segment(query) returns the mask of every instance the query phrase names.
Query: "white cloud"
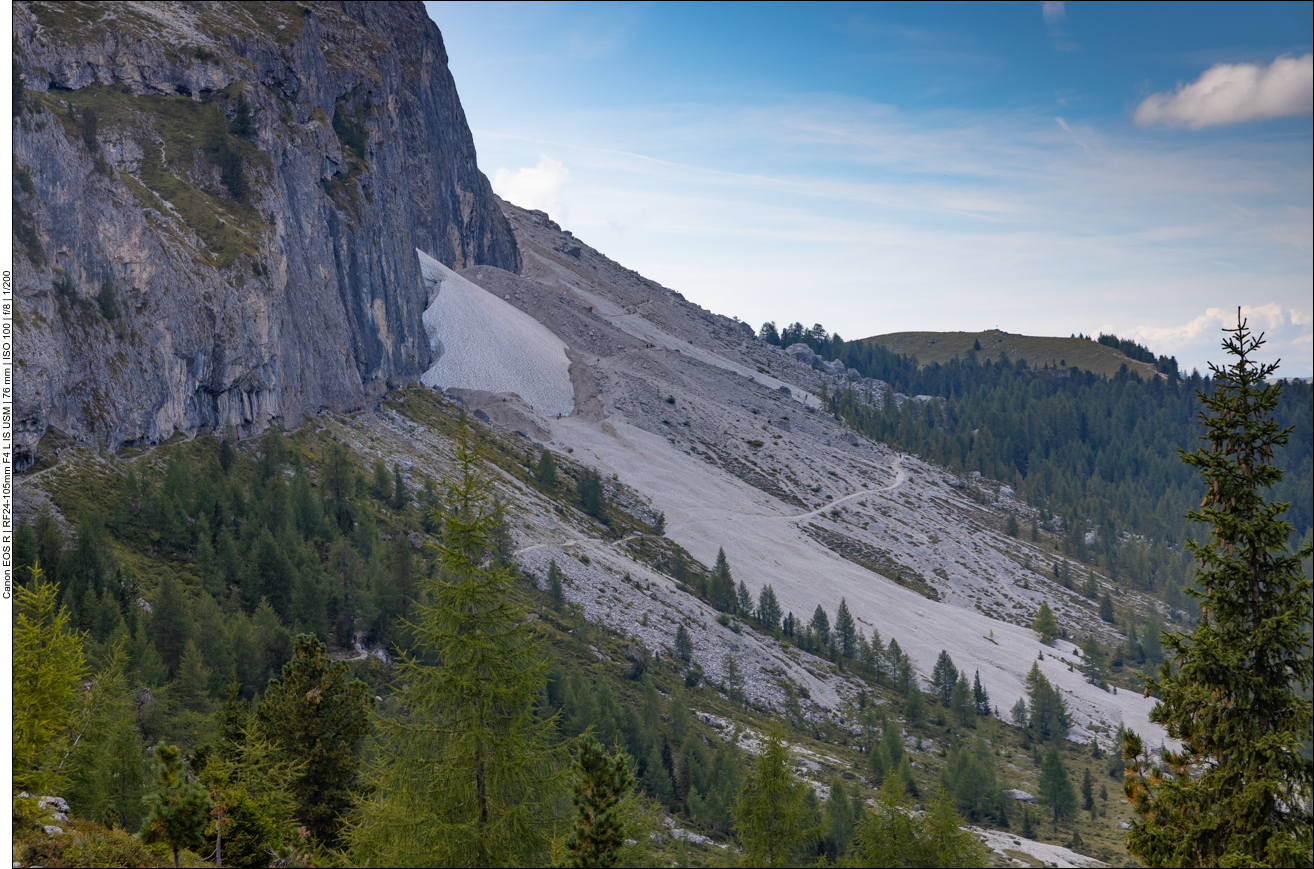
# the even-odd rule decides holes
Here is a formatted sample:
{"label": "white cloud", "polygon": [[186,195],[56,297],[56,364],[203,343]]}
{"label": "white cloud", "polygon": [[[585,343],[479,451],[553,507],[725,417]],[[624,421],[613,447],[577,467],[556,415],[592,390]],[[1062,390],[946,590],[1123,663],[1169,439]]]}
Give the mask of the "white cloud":
{"label": "white cloud", "polygon": [[1046,0],[1042,5],[1042,14],[1051,42],[1052,47],[1061,51],[1074,51],[1078,48],[1077,44],[1068,38],[1069,35],[1064,26],[1067,22],[1066,4],[1060,0]]}
{"label": "white cloud", "polygon": [[514,172],[505,168],[498,168],[492,177],[492,184],[496,193],[503,199],[525,208],[542,210],[556,216],[559,222],[565,219],[559,200],[560,189],[569,180],[570,171],[562,162],[541,154],[536,166],[520,168]]}
{"label": "white cloud", "polygon": [[1053,33],[1054,29],[1061,28],[1062,24],[1066,19],[1066,4],[1060,0],[1046,0],[1042,5],[1042,14],[1045,22],[1051,29],[1052,35],[1061,35],[1063,34]]}
{"label": "white cloud", "polygon": [[[1259,355],[1261,361],[1284,360],[1277,376],[1310,377],[1310,363],[1307,349],[1312,337],[1310,312],[1284,307],[1277,302],[1257,306],[1241,305],[1240,313],[1255,334],[1263,334],[1266,342]],[[1183,325],[1164,327],[1138,326],[1127,334],[1159,353],[1173,354],[1191,359],[1220,359],[1223,328],[1235,328],[1237,320],[1237,310],[1212,307]]]}
{"label": "white cloud", "polygon": [[1160,125],[1192,129],[1310,113],[1314,97],[1314,55],[1307,54],[1299,58],[1282,56],[1266,66],[1259,64],[1217,64],[1206,71],[1194,82],[1179,86],[1175,91],[1152,94],[1135,109],[1134,121],[1141,126]]}
{"label": "white cloud", "polygon": [[[756,324],[768,319],[820,321],[850,337],[911,329],[975,329],[996,325],[1014,332],[1066,335],[1112,319],[1112,332],[1132,338],[1134,326],[1177,327],[1209,308],[1234,312],[1240,302],[1309,312],[1312,225],[1307,139],[1189,141],[1102,130],[1066,115],[1061,126],[1052,114],[942,112],[920,116],[854,98],[815,94],[765,105],[695,104],[543,112],[529,119],[507,115],[508,130],[474,129],[480,155],[494,167],[533,167],[549,154],[569,167],[569,182],[558,187],[554,217],[605,254],[715,310]],[[1218,357],[1218,319],[1174,345],[1141,337],[1154,351],[1175,354],[1188,371]],[[1274,341],[1268,348],[1292,366],[1310,354]],[[506,188],[511,170],[496,179],[498,192],[518,201]],[[1269,338],[1302,332],[1288,324]]]}

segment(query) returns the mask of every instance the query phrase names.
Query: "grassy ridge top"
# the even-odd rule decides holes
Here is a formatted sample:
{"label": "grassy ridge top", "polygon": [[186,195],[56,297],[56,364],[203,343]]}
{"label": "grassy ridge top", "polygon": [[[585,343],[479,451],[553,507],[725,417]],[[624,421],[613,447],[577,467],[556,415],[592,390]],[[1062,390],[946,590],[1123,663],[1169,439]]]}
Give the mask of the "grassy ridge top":
{"label": "grassy ridge top", "polygon": [[1042,337],[1011,334],[997,329],[979,332],[945,332],[923,331],[889,333],[864,339],[883,346],[892,351],[916,357],[921,365],[937,362],[943,365],[956,356],[964,360],[976,341],[980,342],[979,359],[997,359],[1001,351],[1006,352],[1012,361],[1024,356],[1029,366],[1075,367],[1106,376],[1114,376],[1122,365],[1148,379],[1158,374],[1153,365],[1134,360],[1114,348],[1083,338]]}

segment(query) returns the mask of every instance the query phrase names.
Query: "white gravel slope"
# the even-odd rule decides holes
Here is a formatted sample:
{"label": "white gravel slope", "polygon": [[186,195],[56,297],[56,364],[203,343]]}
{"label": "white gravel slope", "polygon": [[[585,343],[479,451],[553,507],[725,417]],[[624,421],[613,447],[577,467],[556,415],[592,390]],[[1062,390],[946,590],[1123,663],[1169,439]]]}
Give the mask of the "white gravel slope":
{"label": "white gravel slope", "polygon": [[430,303],[422,318],[432,346],[440,353],[437,360],[420,378],[424,385],[444,389],[455,388],[515,393],[543,415],[568,415],[573,411],[574,394],[569,375],[570,363],[565,354],[566,344],[538,321],[452,271],[417,249],[423,277],[431,289]]}
{"label": "white gravel slope", "polygon": [[[1066,696],[1078,726],[1072,736],[1088,740],[1090,725],[1112,729],[1121,723],[1143,734],[1153,746],[1164,740],[1164,730],[1148,721],[1153,701],[1127,691],[1114,695],[1087,683],[1079,670],[1070,671],[1058,648],[1042,645],[1033,631],[951,603],[933,601],[839,557],[802,533],[791,519],[805,511],[792,508],[720,470],[694,461],[663,439],[612,416],[615,436],[577,417],[552,422],[557,443],[575,448],[575,456],[650,497],[654,508],[665,512],[668,535],[705,563],[713,563],[719,547],[724,547],[736,579],[744,579],[753,591],[771,582],[783,608],[807,619],[819,602],[833,617],[840,598],[845,598],[855,618],[869,629],[874,626],[886,641],[895,637],[923,676],[929,673],[941,649],[947,650],[960,670],[980,673],[983,684],[1003,716],[1024,692],[1024,679],[1033,661]],[[927,467],[906,456],[902,464],[916,462],[919,471]],[[1111,748],[1108,731],[1101,740]]]}

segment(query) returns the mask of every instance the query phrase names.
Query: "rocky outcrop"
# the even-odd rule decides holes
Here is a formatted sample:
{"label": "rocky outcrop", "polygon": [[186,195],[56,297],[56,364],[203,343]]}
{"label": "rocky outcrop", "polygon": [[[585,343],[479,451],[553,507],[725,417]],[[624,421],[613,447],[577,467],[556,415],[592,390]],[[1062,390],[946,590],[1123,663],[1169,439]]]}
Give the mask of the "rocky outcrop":
{"label": "rocky outcrop", "polygon": [[20,468],[31,462],[47,432],[109,448],[233,426],[252,433],[275,421],[290,426],[319,408],[350,408],[420,375],[433,359],[421,317],[428,301],[415,254],[417,247],[453,269],[485,264],[517,272],[521,260],[510,227],[476,163],[473,141],[458,99],[439,31],[417,3],[95,4],[19,2],[13,8],[14,49],[25,89],[13,129],[17,362],[15,414]]}

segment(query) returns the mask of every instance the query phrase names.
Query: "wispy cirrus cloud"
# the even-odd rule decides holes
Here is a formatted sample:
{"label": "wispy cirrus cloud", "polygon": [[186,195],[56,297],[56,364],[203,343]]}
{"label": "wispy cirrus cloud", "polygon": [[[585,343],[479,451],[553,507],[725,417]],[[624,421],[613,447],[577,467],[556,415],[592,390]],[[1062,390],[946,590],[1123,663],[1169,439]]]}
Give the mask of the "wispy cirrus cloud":
{"label": "wispy cirrus cloud", "polygon": [[[1278,304],[1289,311],[1310,295],[1310,169],[1298,170],[1302,145],[1286,141],[1199,144],[1153,140],[1038,113],[939,112],[911,114],[887,105],[831,95],[812,95],[768,105],[689,104],[566,114],[536,125],[537,136],[476,128],[481,160],[534,175],[549,154],[570,180],[554,190],[577,235],[623,263],[714,308],[754,322],[802,317],[839,329],[847,337],[918,328],[977,329],[997,326],[1035,334],[1069,334],[1118,316],[1107,328],[1178,356],[1189,369],[1214,356],[1216,318],[1185,330],[1183,312]],[[520,176],[509,168],[495,173],[495,190],[522,205],[501,180]]]}
{"label": "wispy cirrus cloud", "polygon": [[1134,121],[1142,127],[1156,125],[1194,129],[1306,114],[1314,110],[1314,55],[1307,54],[1301,57],[1282,56],[1267,65],[1253,63],[1215,64],[1192,82],[1179,86],[1173,91],[1152,94],[1138,105],[1133,115]]}
{"label": "wispy cirrus cloud", "polygon": [[1066,3],[1059,0],[1046,0],[1042,4],[1042,15],[1052,47],[1061,51],[1074,51],[1078,49],[1077,43],[1071,39],[1067,29],[1068,20],[1067,16]]}

